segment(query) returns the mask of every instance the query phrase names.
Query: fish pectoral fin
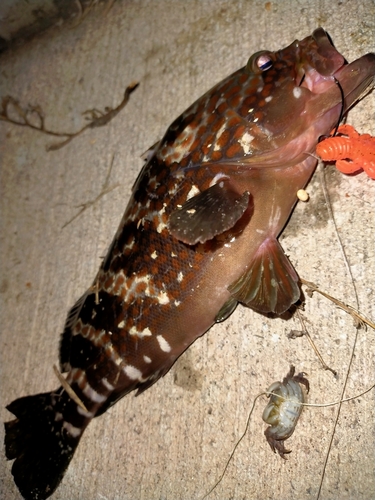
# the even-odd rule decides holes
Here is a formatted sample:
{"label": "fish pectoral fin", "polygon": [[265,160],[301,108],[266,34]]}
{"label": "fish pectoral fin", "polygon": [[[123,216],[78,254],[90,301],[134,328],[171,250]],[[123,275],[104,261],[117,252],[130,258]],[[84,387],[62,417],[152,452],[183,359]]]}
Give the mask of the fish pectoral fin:
{"label": "fish pectoral fin", "polygon": [[299,279],[297,274],[277,240],[273,238],[268,238],[259,247],[250,266],[242,276],[227,288],[235,299],[253,309],[264,314],[269,313],[280,315],[299,299],[301,293],[298,283]]}
{"label": "fish pectoral fin", "polygon": [[173,212],[170,216],[168,224],[169,229],[172,235],[179,240],[187,244],[192,245],[199,243],[203,243],[232,228],[245,212],[249,204],[250,194],[246,191],[241,194],[231,185],[230,181],[222,180],[216,184],[186,201],[181,207]]}

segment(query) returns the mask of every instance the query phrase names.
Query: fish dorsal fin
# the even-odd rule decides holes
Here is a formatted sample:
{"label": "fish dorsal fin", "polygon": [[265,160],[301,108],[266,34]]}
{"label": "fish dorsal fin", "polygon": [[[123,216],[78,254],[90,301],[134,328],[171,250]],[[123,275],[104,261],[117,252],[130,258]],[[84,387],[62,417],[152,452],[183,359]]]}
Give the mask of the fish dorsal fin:
{"label": "fish dorsal fin", "polygon": [[203,243],[232,228],[245,212],[249,204],[250,194],[247,192],[240,194],[233,187],[229,181],[225,180],[220,180],[219,182],[186,201],[181,207],[173,212],[170,216],[168,226],[172,235],[179,240],[187,244],[192,245],[199,243]]}
{"label": "fish dorsal fin", "polygon": [[298,283],[299,278],[297,274],[283,250],[278,242],[275,238],[267,238],[260,246],[257,251],[250,266],[240,278],[227,288],[235,299],[253,309],[264,314],[269,313],[280,315],[299,299],[301,293]]}
{"label": "fish dorsal fin", "polygon": [[150,159],[153,155],[157,149],[161,142],[160,140],[155,143],[141,155],[141,159],[146,162],[150,160]]}

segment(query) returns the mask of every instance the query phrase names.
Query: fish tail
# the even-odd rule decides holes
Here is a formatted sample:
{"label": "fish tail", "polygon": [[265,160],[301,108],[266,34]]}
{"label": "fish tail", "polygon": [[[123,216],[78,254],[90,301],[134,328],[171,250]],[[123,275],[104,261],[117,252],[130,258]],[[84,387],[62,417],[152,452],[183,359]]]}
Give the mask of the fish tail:
{"label": "fish tail", "polygon": [[91,419],[78,414],[77,407],[61,387],[58,391],[19,398],[7,406],[8,410],[15,415],[16,419],[5,423],[5,445],[6,457],[10,460],[15,460],[12,467],[12,472],[14,480],[22,495],[27,500],[46,499],[52,494],[61,481],[74,453],[84,429]]}

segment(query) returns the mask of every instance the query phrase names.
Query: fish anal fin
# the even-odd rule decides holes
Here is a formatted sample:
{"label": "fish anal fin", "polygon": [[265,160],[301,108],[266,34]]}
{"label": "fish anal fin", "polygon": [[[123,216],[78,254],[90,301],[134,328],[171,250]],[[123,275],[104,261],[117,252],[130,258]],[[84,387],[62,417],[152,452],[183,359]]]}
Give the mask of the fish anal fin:
{"label": "fish anal fin", "polygon": [[63,374],[71,369],[70,362],[70,355],[72,335],[73,335],[72,330],[77,320],[82,309],[84,303],[88,295],[88,290],[74,305],[70,310],[67,317],[64,329],[64,331],[61,335],[60,344],[60,368]]}
{"label": "fish anal fin", "polygon": [[187,244],[192,245],[199,243],[204,243],[232,228],[245,212],[249,205],[250,195],[247,191],[240,193],[231,185],[230,181],[225,180],[221,180],[206,190],[189,199],[178,209],[173,212],[170,216],[168,224],[169,229],[172,235],[179,240]]}
{"label": "fish anal fin", "polygon": [[249,267],[238,280],[231,284],[228,289],[235,299],[253,309],[261,313],[266,314],[270,313],[280,315],[289,309],[300,297],[301,292],[298,283],[299,279],[297,274],[289,260],[278,242],[275,238],[267,238],[259,247]]}

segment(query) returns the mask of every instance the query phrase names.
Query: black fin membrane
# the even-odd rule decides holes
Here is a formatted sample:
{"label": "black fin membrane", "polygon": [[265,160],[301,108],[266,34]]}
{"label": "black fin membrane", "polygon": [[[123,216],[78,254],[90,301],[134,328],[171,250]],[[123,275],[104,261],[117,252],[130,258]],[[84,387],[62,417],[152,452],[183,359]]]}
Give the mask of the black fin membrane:
{"label": "black fin membrane", "polygon": [[16,419],[5,423],[5,450],[7,459],[11,460],[15,459],[12,468],[14,480],[22,495],[27,500],[40,500],[48,498],[55,490],[61,481],[75,451],[81,435],[73,438],[64,428],[62,415],[58,416],[63,409],[65,404],[69,402],[69,396],[63,391],[61,394],[55,393],[46,393],[19,398],[8,405],[7,409],[15,415]]}

